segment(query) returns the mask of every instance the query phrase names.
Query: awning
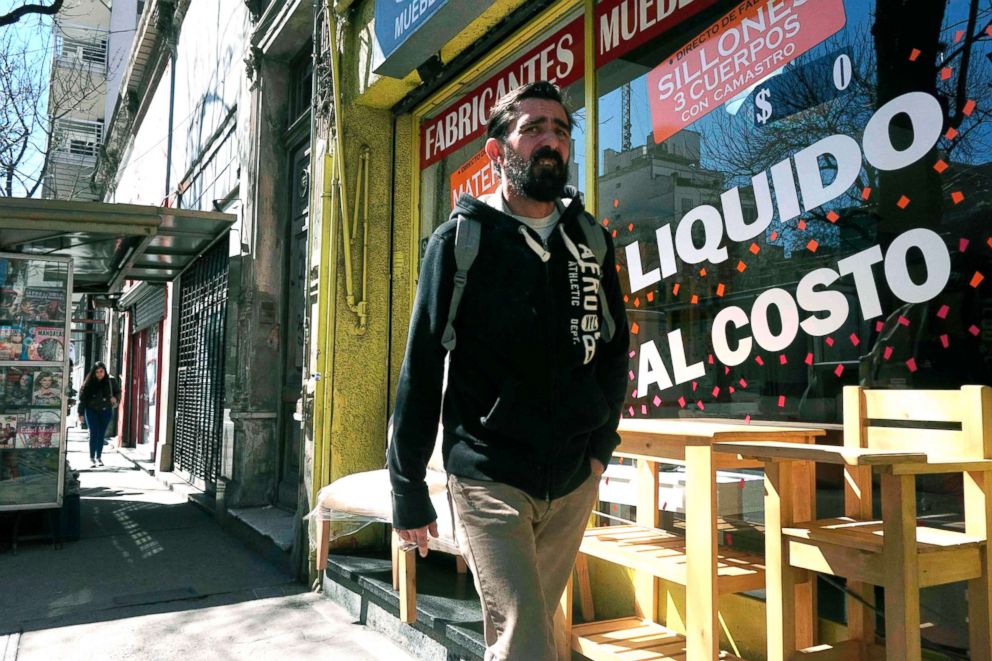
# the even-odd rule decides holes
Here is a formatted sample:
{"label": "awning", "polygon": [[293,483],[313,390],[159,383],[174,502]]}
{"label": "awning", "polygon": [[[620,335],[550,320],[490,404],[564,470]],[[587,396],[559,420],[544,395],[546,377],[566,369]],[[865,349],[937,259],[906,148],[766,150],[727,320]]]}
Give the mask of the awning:
{"label": "awning", "polygon": [[237,220],[232,214],[111,203],[11,198],[0,198],[0,251],[40,255],[57,255],[72,256],[74,263],[73,291],[77,293],[104,294],[119,292],[126,279],[159,283],[171,282]]}

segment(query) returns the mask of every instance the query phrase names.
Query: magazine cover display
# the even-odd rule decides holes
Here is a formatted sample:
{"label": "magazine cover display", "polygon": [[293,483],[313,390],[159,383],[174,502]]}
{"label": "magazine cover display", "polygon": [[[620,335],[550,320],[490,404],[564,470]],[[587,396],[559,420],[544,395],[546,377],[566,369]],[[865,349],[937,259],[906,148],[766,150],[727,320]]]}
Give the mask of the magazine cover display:
{"label": "magazine cover display", "polygon": [[70,261],[62,258],[33,258],[8,254],[0,256],[0,364],[0,428],[0,510],[42,506],[61,506],[64,471],[64,415],[67,367],[66,335],[69,310]]}

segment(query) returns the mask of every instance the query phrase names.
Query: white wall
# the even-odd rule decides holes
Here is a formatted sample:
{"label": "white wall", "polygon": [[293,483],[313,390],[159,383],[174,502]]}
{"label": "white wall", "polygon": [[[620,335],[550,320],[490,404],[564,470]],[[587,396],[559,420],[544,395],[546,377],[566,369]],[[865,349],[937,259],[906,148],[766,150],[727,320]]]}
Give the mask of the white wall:
{"label": "white wall", "polygon": [[108,40],[108,56],[107,91],[104,117],[108,123],[111,118],[118,98],[120,85],[134,39],[138,19],[137,12],[137,0],[115,0],[112,5],[110,21],[110,32]]}

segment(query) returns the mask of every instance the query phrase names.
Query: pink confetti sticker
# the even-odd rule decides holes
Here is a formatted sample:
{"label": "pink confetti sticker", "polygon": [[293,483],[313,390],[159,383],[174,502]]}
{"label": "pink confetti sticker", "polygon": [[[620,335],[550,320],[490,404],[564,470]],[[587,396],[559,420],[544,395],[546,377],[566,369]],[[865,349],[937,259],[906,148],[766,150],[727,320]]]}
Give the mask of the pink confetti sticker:
{"label": "pink confetti sticker", "polygon": [[698,387],[698,383],[695,381],[693,381],[691,385],[692,391],[694,392],[696,391]]}
{"label": "pink confetti sticker", "polygon": [[636,352],[634,351],[630,351],[628,355],[630,357],[628,358],[633,358],[636,354]]}
{"label": "pink confetti sticker", "polygon": [[840,377],[841,377],[844,371],[844,365],[837,365],[836,369],[834,371],[835,376],[839,378]]}
{"label": "pink confetti sticker", "polygon": [[784,408],[786,403],[786,398],[783,394],[778,397],[778,407],[780,408]]}
{"label": "pink confetti sticker", "polygon": [[634,381],[635,379],[635,375],[633,371],[631,370],[629,370],[628,375],[630,381]]}
{"label": "pink confetti sticker", "polygon": [[857,335],[856,333],[852,333],[849,337],[850,341],[853,346],[857,346],[860,344],[860,340]]}
{"label": "pink confetti sticker", "polygon": [[729,375],[730,371],[730,368],[725,366],[724,369],[724,371],[725,375]]}
{"label": "pink confetti sticker", "polygon": [[898,323],[901,325],[906,326],[910,326],[910,320],[901,314],[898,318]]}
{"label": "pink confetti sticker", "polygon": [[834,345],[834,341],[832,337],[828,336],[825,338],[825,342],[828,346],[832,347]]}
{"label": "pink confetti sticker", "polygon": [[808,352],[804,360],[805,364],[812,366],[814,362],[814,356],[812,352]]}
{"label": "pink confetti sticker", "polygon": [[972,335],[977,337],[980,333],[980,329],[975,325],[971,325],[968,330]]}
{"label": "pink confetti sticker", "polygon": [[755,357],[755,361],[759,366],[764,366],[764,362],[762,356],[758,355]]}
{"label": "pink confetti sticker", "polygon": [[738,382],[741,387],[746,389],[748,384],[744,378],[740,378]]}
{"label": "pink confetti sticker", "polygon": [[635,414],[634,409],[632,406],[628,408],[628,412],[631,417],[634,417]]}
{"label": "pink confetti sticker", "polygon": [[659,407],[662,402],[662,401],[659,396],[656,395],[653,399],[652,402],[655,408]]}
{"label": "pink confetti sticker", "polygon": [[788,363],[787,356],[784,354],[780,354],[779,359],[779,361],[781,365],[785,365]]}
{"label": "pink confetti sticker", "polygon": [[885,360],[889,360],[893,354],[894,350],[892,346],[888,346],[884,349],[883,353],[883,357]]}
{"label": "pink confetti sticker", "polygon": [[950,310],[949,306],[945,304],[941,306],[936,314],[937,318],[946,319]]}
{"label": "pink confetti sticker", "polygon": [[642,415],[646,415],[648,411],[647,409],[647,405],[641,405],[641,413]]}
{"label": "pink confetti sticker", "polygon": [[708,354],[708,356],[707,360],[708,364],[713,365],[714,363],[714,358],[713,354]]}
{"label": "pink confetti sticker", "polygon": [[911,373],[915,373],[918,368],[916,363],[915,358],[910,358],[905,363]]}
{"label": "pink confetti sticker", "polygon": [[728,386],[728,391],[731,395],[734,394],[736,389],[732,386]]}
{"label": "pink confetti sticker", "polygon": [[712,391],[712,397],[716,398],[718,397],[721,390],[719,386],[715,386]]}
{"label": "pink confetti sticker", "polygon": [[949,337],[947,334],[943,334],[940,336],[940,340],[942,345],[945,349],[949,348]]}
{"label": "pink confetti sticker", "polygon": [[703,400],[697,400],[696,405],[700,410],[705,410],[705,407],[702,401]]}
{"label": "pink confetti sticker", "polygon": [[638,397],[638,393],[637,389],[634,389],[632,392],[632,397],[635,399],[639,398]]}
{"label": "pink confetti sticker", "polygon": [[881,332],[882,331],[884,327],[884,323],[881,321],[876,321],[875,327],[875,331],[877,332]]}
{"label": "pink confetti sticker", "polygon": [[966,251],[970,243],[969,239],[965,238],[961,238],[959,241],[959,251],[964,252]]}
{"label": "pink confetti sticker", "polygon": [[681,408],[685,408],[686,402],[685,397],[681,397],[677,400]]}
{"label": "pink confetti sticker", "polygon": [[745,418],[745,424],[749,424],[751,420],[751,417],[749,413]]}

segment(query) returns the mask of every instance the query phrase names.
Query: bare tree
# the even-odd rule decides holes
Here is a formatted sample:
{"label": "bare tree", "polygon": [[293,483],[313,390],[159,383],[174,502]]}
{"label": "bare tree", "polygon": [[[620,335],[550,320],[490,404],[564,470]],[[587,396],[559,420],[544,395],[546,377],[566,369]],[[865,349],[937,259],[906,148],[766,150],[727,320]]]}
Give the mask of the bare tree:
{"label": "bare tree", "polygon": [[7,13],[0,15],[0,27],[6,26],[16,23],[26,16],[33,15],[42,15],[53,16],[59,12],[62,8],[64,0],[53,0],[51,5],[40,3],[29,3],[18,7]]}
{"label": "bare tree", "polygon": [[[94,161],[99,139],[87,142],[67,133],[66,127],[72,125],[74,116],[84,114],[100,101],[105,86],[106,62],[92,62],[79,51],[71,54],[64,45],[65,34],[55,22],[55,39],[50,39],[41,47],[9,31],[0,31],[0,95],[7,101],[0,106],[0,196],[35,196],[50,177],[55,162],[75,161],[78,166],[91,149]],[[71,175],[59,180],[58,196],[64,198],[87,192],[90,184],[85,167],[62,168]]]}

